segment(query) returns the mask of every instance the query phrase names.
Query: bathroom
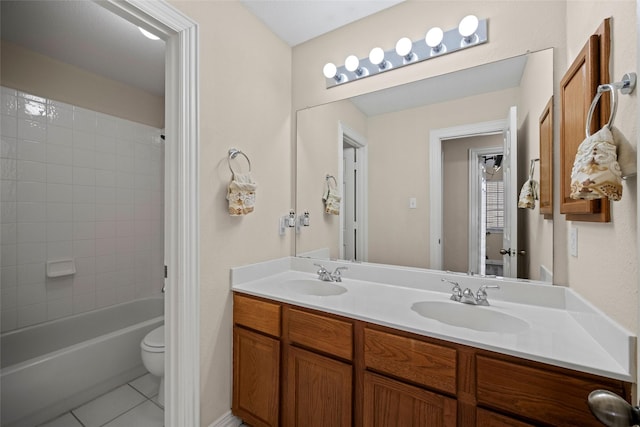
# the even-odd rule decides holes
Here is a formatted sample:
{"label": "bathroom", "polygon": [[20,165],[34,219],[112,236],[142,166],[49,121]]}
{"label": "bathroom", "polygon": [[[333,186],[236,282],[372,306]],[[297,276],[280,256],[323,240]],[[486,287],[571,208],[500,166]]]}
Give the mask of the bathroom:
{"label": "bathroom", "polygon": [[[183,336],[184,341],[193,345],[186,374],[198,379],[183,385],[177,378],[173,387],[191,390],[185,395],[197,397],[197,404],[179,401],[176,407],[195,409],[196,424],[208,426],[229,414],[231,395],[231,304],[229,268],[295,254],[293,237],[278,235],[277,222],[294,204],[295,112],[302,109],[461,68],[554,47],[554,88],[587,38],[605,17],[614,17],[612,75],[616,79],[626,72],[637,69],[635,40],[636,36],[635,2],[545,2],[543,7],[534,1],[512,4],[501,2],[408,2],[293,48],[278,38],[239,2],[169,2],[198,25],[199,64],[199,202],[196,206],[199,219],[197,274],[189,277],[189,286],[198,289],[197,305],[190,310],[197,316],[197,338]],[[635,178],[627,182],[623,199],[614,205],[612,223],[602,224],[569,222],[556,210],[553,220],[553,274],[555,283],[570,286],[623,326],[635,332],[638,324],[636,223],[637,211]],[[390,45],[404,34],[416,39],[431,25],[455,26],[458,20],[469,12],[491,20],[491,36],[488,45],[444,58],[440,64],[419,64],[382,76],[327,90],[321,77],[322,66],[329,61],[340,63],[350,52],[364,57],[373,45]],[[232,146],[241,149],[252,159],[252,172],[258,184],[256,211],[242,218],[229,217],[225,205],[226,186],[230,177],[225,156]],[[635,138],[636,98],[634,94],[621,100],[617,123],[629,139]],[[578,257],[569,255],[568,237],[572,228],[578,230]],[[219,58],[235,58],[222,64]],[[388,22],[402,22],[401,27]]]}

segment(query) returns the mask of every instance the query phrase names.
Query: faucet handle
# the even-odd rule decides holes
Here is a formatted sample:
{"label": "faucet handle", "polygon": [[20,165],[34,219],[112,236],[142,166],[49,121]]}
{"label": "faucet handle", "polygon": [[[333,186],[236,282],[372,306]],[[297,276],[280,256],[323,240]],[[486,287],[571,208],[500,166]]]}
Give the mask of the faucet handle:
{"label": "faucet handle", "polygon": [[450,299],[456,301],[460,301],[462,297],[462,290],[457,282],[449,280],[445,278],[442,278],[441,281],[453,285],[452,292]]}
{"label": "faucet handle", "polygon": [[483,284],[478,290],[476,296],[477,301],[484,300],[486,301],[487,295],[486,289],[500,289],[500,285],[491,285]]}
{"label": "faucet handle", "polygon": [[328,272],[328,271],[324,266],[320,264],[314,263],[315,266],[319,267],[317,274],[322,274]]}
{"label": "faucet handle", "polygon": [[333,279],[337,282],[341,282],[341,270],[348,270],[348,267],[344,266],[340,267],[337,267],[332,275]]}

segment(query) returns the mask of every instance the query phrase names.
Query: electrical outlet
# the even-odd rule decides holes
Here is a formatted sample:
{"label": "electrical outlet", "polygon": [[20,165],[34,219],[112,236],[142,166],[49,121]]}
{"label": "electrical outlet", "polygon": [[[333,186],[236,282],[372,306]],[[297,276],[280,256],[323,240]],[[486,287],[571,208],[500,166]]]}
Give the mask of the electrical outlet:
{"label": "electrical outlet", "polygon": [[578,256],[578,229],[574,227],[571,227],[570,230],[570,242],[569,240],[570,252],[571,256],[576,257]]}
{"label": "electrical outlet", "polygon": [[417,201],[415,197],[411,197],[410,199],[409,197],[409,208],[412,209],[416,209],[417,207]]}

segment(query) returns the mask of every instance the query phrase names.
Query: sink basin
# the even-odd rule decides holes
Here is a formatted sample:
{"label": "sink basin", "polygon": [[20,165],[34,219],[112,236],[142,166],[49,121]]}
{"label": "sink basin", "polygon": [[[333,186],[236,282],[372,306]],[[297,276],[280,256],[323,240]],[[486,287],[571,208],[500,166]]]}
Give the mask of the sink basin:
{"label": "sink basin", "polygon": [[304,295],[323,296],[339,295],[344,293],[348,290],[344,287],[335,283],[318,280],[308,279],[292,279],[284,282],[283,286],[289,291]]}
{"label": "sink basin", "polygon": [[517,333],[529,329],[529,324],[525,321],[513,316],[480,306],[475,306],[456,302],[442,301],[425,301],[414,303],[411,308],[413,311],[426,318],[433,319],[448,325],[470,329],[478,331],[504,333]]}

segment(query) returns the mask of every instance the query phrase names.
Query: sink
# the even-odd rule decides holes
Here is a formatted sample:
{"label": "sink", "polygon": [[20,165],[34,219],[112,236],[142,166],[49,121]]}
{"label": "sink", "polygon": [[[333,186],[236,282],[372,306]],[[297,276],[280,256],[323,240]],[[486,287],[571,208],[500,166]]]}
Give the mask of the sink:
{"label": "sink", "polygon": [[411,308],[413,311],[426,318],[433,319],[448,325],[486,332],[509,333],[518,333],[528,329],[530,324],[520,318],[484,307],[471,305],[457,302],[441,301],[425,301],[414,303]]}
{"label": "sink", "polygon": [[319,280],[309,279],[292,279],[284,282],[283,286],[289,291],[304,295],[323,296],[328,296],[339,295],[347,292],[347,288],[332,282],[327,282]]}

